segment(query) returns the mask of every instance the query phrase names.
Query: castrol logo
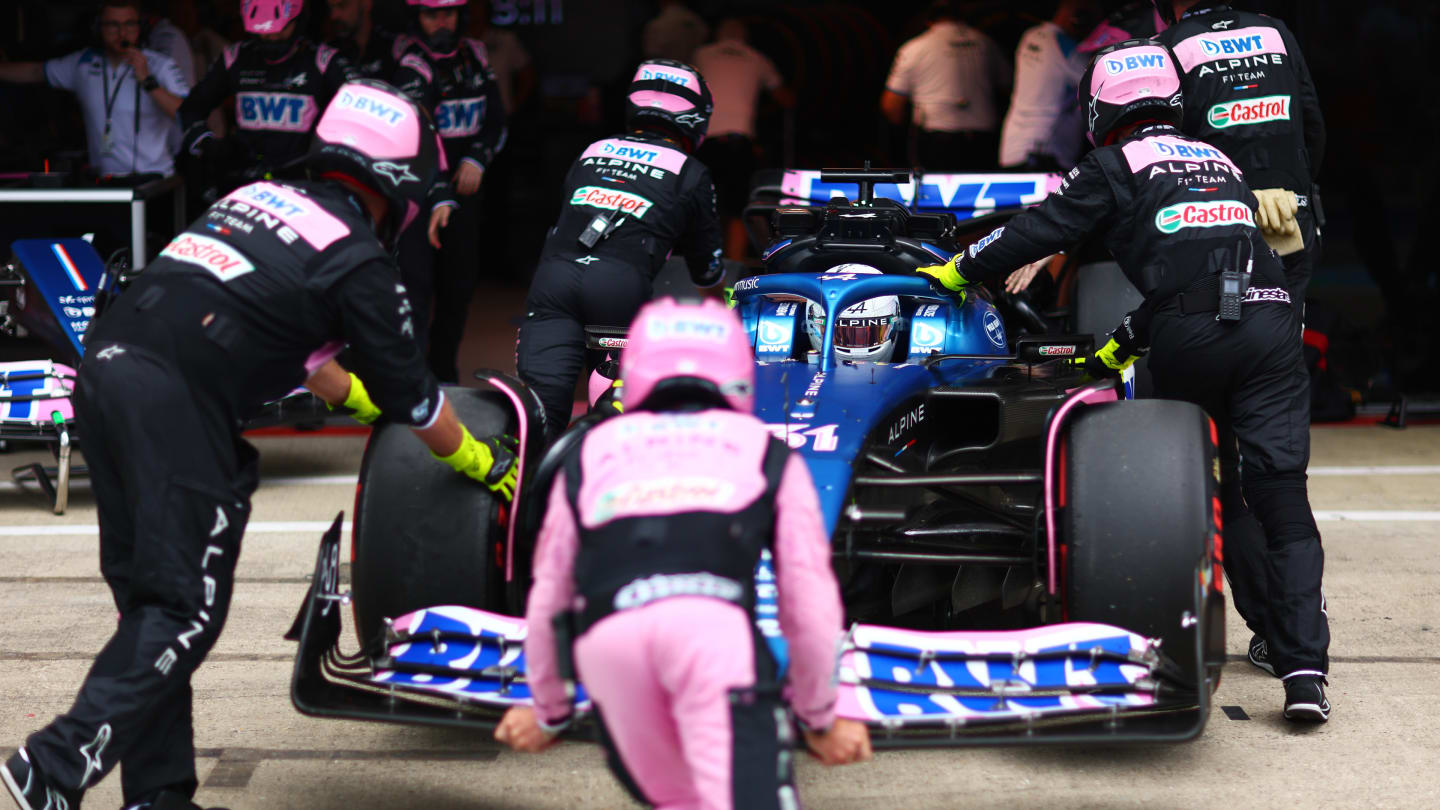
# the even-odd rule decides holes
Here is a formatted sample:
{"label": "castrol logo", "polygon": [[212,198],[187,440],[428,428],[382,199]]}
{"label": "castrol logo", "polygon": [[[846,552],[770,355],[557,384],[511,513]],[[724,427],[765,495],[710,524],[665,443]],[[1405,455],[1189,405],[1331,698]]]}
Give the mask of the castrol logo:
{"label": "castrol logo", "polygon": [[643,217],[653,205],[652,201],[639,195],[614,189],[590,186],[582,186],[573,191],[570,205],[586,205],[619,212],[633,216],[638,219]]}
{"label": "castrol logo", "polygon": [[1212,106],[1207,113],[1210,126],[1221,129],[1239,125],[1251,125],[1281,120],[1290,120],[1290,95],[1263,97],[1225,103]]}
{"label": "castrol logo", "polygon": [[162,256],[202,267],[212,273],[224,282],[253,271],[255,267],[244,256],[225,242],[201,235],[186,232],[181,234],[161,251]]}
{"label": "castrol logo", "polygon": [[1240,225],[1254,227],[1253,213],[1249,207],[1239,201],[1225,200],[1176,204],[1161,209],[1156,215],[1155,222],[1157,229],[1163,233],[1173,233],[1182,228]]}

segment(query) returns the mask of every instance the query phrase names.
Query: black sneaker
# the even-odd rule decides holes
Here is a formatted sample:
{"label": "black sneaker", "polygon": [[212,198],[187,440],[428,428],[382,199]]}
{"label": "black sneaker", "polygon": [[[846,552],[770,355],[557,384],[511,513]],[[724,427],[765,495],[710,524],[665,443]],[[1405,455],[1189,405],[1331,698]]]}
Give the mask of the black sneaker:
{"label": "black sneaker", "polygon": [[1266,640],[1258,635],[1252,635],[1248,650],[1248,660],[1255,666],[1275,677],[1276,672],[1268,657],[1268,645]]}
{"label": "black sneaker", "polygon": [[0,780],[21,810],[78,810],[80,795],[56,788],[46,783],[40,771],[31,763],[26,749],[22,747],[0,769]]}
{"label": "black sneaker", "polygon": [[1324,722],[1328,720],[1330,705],[1323,689],[1327,682],[1324,677],[1313,675],[1296,675],[1285,679],[1284,683],[1286,696],[1284,715],[1287,720],[1310,722]]}

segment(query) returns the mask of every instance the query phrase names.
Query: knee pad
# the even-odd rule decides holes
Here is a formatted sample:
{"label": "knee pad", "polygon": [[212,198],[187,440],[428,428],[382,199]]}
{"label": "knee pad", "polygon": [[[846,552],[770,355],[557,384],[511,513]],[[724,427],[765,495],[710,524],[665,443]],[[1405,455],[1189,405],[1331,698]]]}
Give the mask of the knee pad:
{"label": "knee pad", "polygon": [[1320,537],[1308,499],[1305,474],[1301,470],[1248,476],[1242,488],[1251,511],[1265,528],[1268,547],[1273,548]]}

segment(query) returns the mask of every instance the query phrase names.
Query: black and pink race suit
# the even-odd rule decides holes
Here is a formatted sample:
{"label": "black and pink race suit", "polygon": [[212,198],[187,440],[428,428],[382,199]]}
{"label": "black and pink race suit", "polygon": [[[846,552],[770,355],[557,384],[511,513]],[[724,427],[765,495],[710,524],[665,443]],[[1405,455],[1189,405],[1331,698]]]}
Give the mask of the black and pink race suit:
{"label": "black and pink race suit", "polygon": [[244,420],[300,384],[347,343],[357,372],[386,416],[417,427],[434,423],[444,398],[414,346],[410,308],[394,262],[376,238],[358,201],[341,187],[326,183],[286,185],[264,182],[238,188],[170,242],[140,278],[101,316],[89,336],[75,396],[76,418],[85,425],[84,450],[98,506],[101,568],[122,617],[114,635],[97,657],[70,711],[30,737],[26,748],[47,778],[73,792],[88,789],[119,763],[127,805],[167,787],[189,797],[196,790],[190,680],[223,629],[234,581],[234,569],[257,481],[256,450],[241,437]]}

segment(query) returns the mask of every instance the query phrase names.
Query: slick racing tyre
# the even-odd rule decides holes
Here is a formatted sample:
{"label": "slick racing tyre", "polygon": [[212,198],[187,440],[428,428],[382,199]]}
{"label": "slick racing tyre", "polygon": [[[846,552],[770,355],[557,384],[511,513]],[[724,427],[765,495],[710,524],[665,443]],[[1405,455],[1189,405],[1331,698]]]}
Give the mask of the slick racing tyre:
{"label": "slick racing tyre", "polygon": [[[1094,334],[1097,348],[1104,345],[1110,332],[1120,325],[1125,315],[1139,306],[1144,300],[1142,294],[1129,282],[1116,262],[1099,262],[1081,266],[1076,273],[1075,306],[1076,334]],[[1148,397],[1154,392],[1146,358],[1142,357],[1134,364],[1136,397]]]}
{"label": "slick racing tyre", "polygon": [[[500,504],[490,490],[438,461],[408,426],[386,423],[374,429],[364,455],[356,501],[352,550],[352,582],[356,628],[362,647],[378,640],[384,619],[432,606],[451,605],[497,610],[502,599],[502,572],[498,567],[496,545],[505,542],[500,520]],[[512,407],[501,393],[446,385],[446,399],[472,434],[481,437],[512,430]]]}
{"label": "slick racing tyre", "polygon": [[1161,651],[1179,667],[1173,675],[1190,689],[1209,676],[1197,659],[1197,632],[1205,633],[1206,666],[1214,657],[1208,649],[1216,638],[1223,644],[1223,599],[1219,592],[1220,567],[1213,553],[1217,527],[1218,484],[1215,478],[1215,447],[1208,417],[1194,404],[1164,400],[1104,403],[1085,408],[1070,426],[1065,446],[1061,487],[1064,590],[1069,621],[1104,622],[1162,642]]}

